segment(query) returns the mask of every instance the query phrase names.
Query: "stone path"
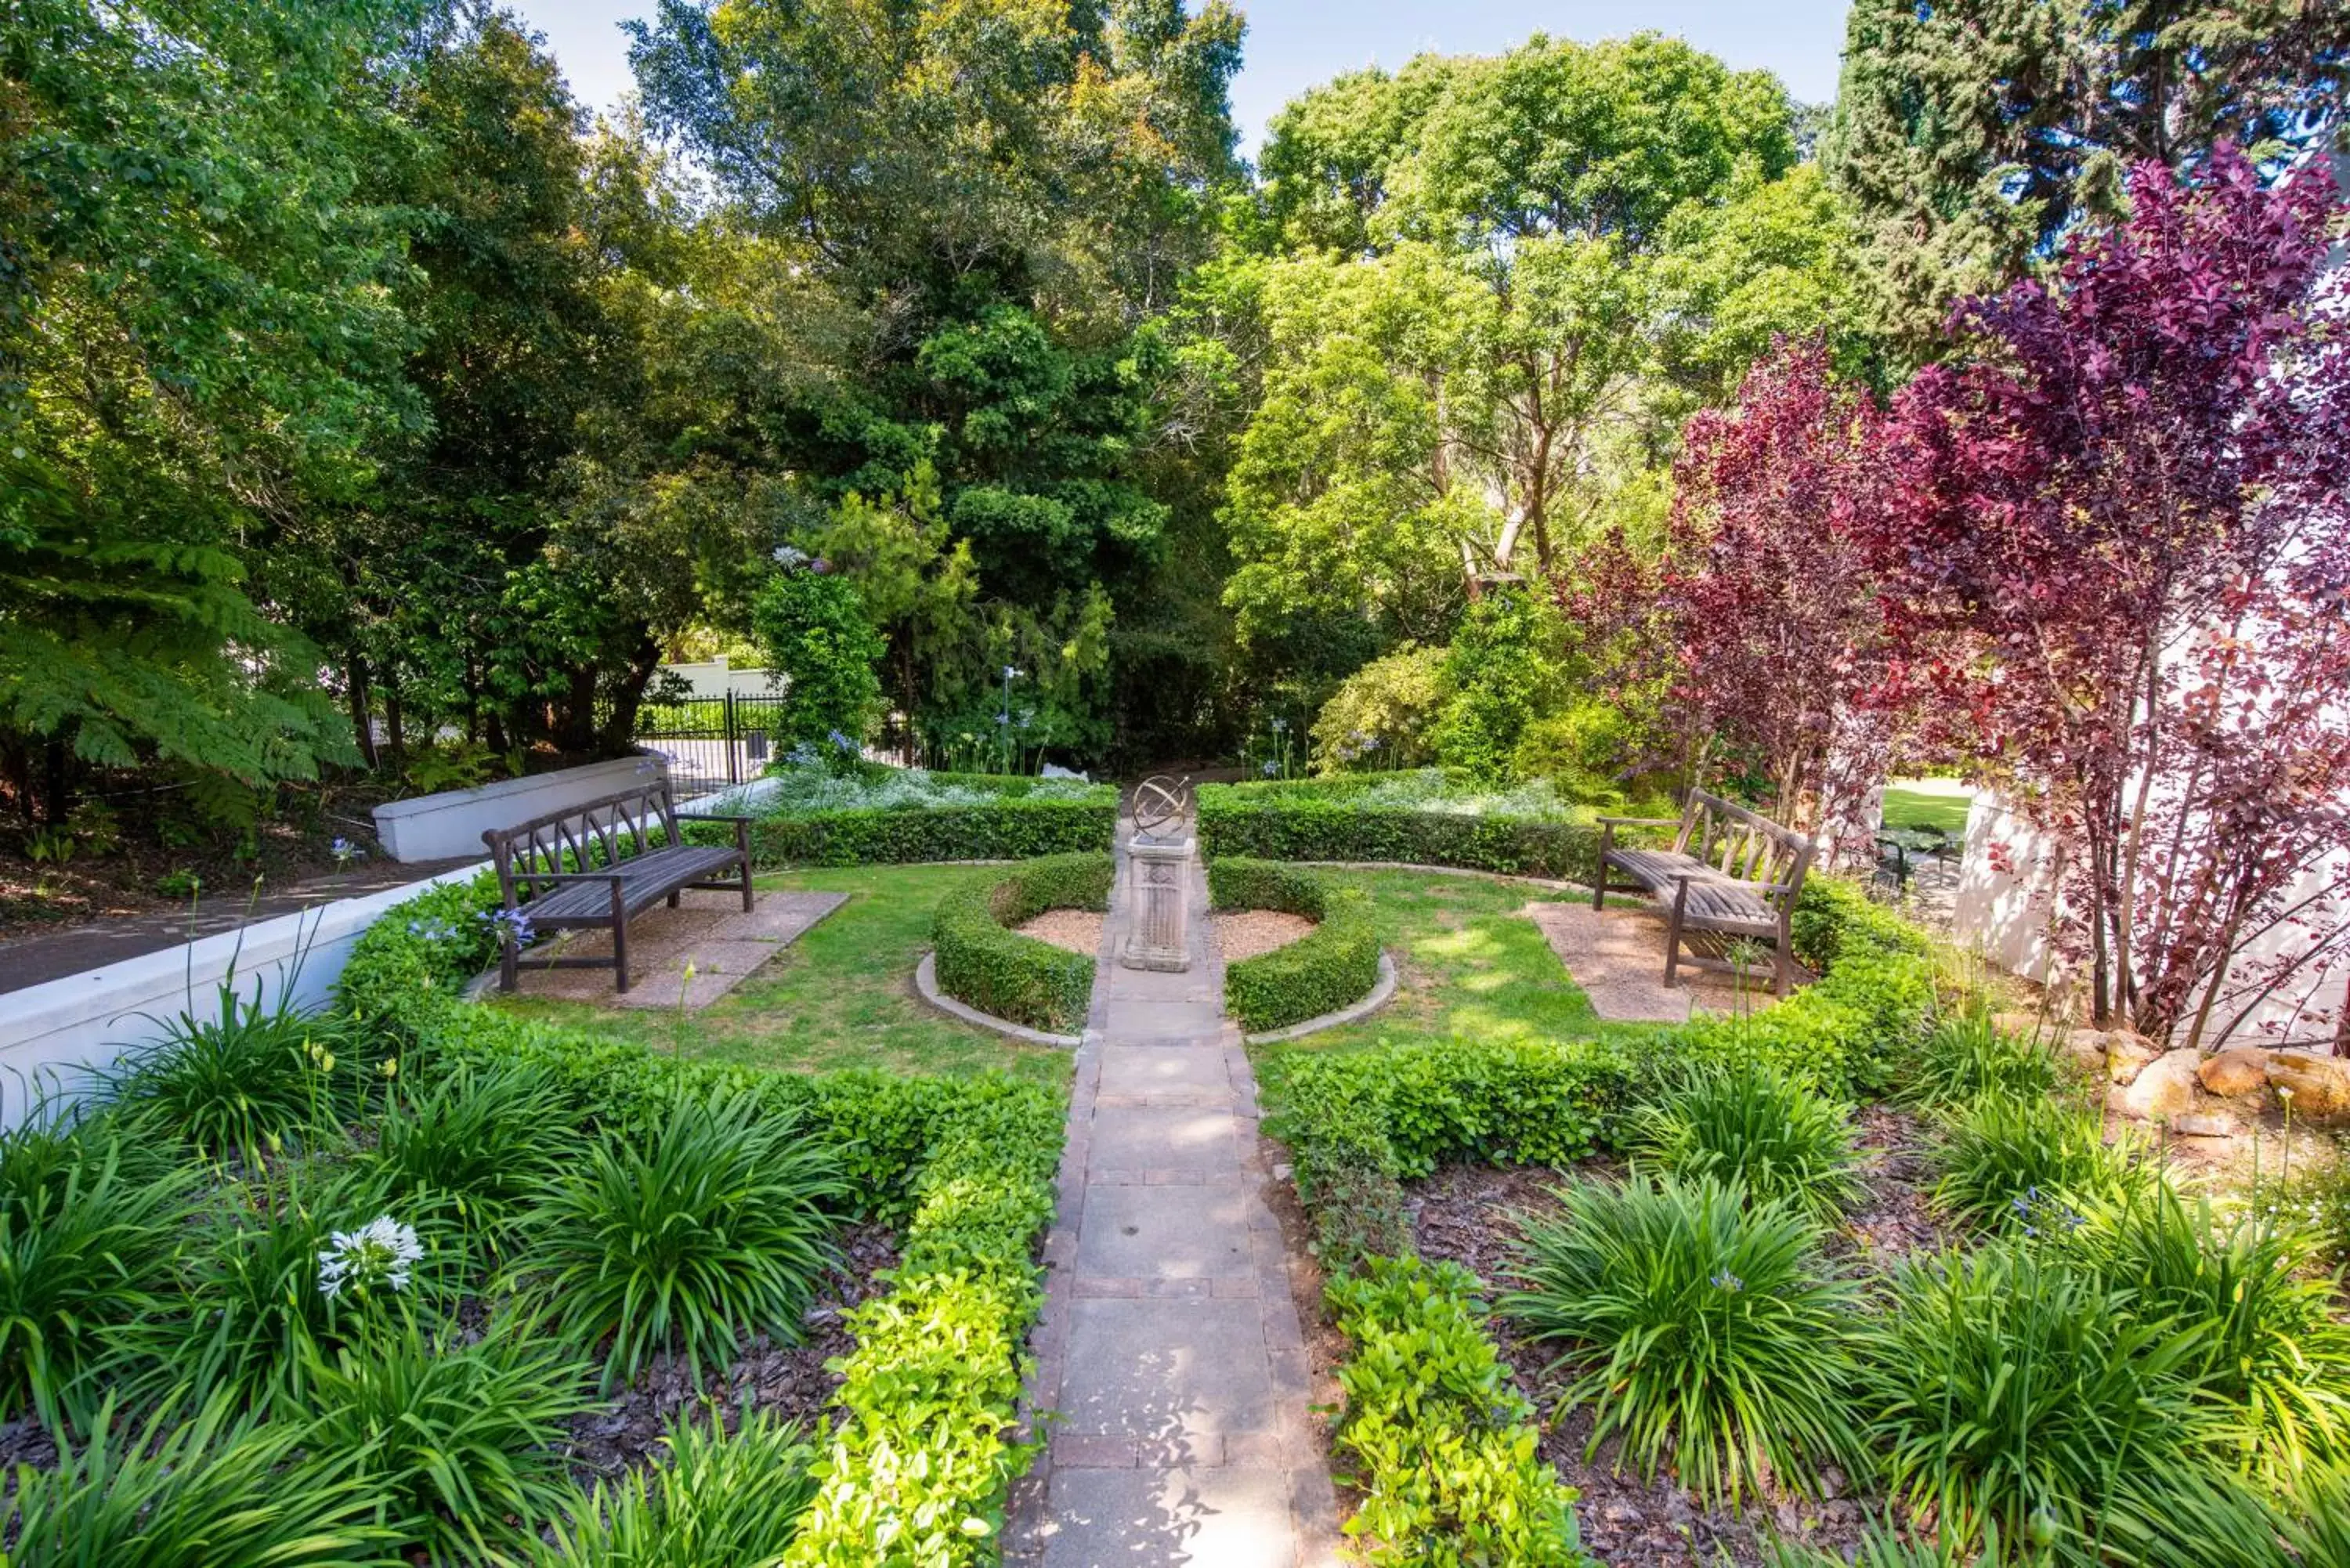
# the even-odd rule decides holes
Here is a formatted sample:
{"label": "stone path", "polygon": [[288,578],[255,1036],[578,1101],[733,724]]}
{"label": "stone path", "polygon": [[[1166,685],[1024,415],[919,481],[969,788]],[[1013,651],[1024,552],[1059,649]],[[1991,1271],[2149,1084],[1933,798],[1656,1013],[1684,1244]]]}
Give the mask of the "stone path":
{"label": "stone path", "polygon": [[[609,968],[524,970],[519,978],[518,993],[621,1008],[702,1010],[726,994],[847,900],[847,893],[771,890],[756,894],[753,910],[742,910],[740,893],[693,889],[682,891],[678,910],[657,906],[629,921],[630,991],[619,993]],[[608,931],[584,930],[559,933],[556,941],[533,951],[609,961],[612,944]]]}
{"label": "stone path", "polygon": [[1005,1561],[1021,1568],[1324,1568],[1338,1562],[1336,1498],[1309,1409],[1309,1369],[1279,1226],[1267,1202],[1253,1076],[1237,1029],[1222,1014],[1222,969],[1210,939],[1204,872],[1193,862],[1187,889],[1191,969],[1180,974],[1131,971],[1114,961],[1134,913],[1122,826],[1118,877],[1104,934],[1089,1023],[1078,1052],[1056,1217],[1047,1238],[1048,1303],[1032,1343],[1037,1364],[1027,1403],[1049,1440],[1034,1470],[1014,1488]]}

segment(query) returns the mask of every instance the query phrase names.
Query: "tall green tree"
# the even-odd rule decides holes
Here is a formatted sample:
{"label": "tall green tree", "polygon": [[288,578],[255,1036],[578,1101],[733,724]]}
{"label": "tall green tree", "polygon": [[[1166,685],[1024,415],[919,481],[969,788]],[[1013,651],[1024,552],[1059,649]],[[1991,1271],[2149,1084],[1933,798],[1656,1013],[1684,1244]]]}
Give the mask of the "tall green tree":
{"label": "tall green tree", "polygon": [[1952,301],[2002,287],[2083,218],[2113,218],[2123,205],[2122,170],[2141,159],[2178,167],[2225,139],[2272,160],[2334,136],[2339,128],[2345,63],[2350,63],[2350,9],[2315,0],[1856,0],[1849,16],[1843,81],[1824,158],[1835,183],[1856,202],[1874,240],[1868,256],[1877,311],[1913,358],[1936,353]]}
{"label": "tall green tree", "polygon": [[1236,446],[1226,511],[1236,563],[1227,594],[1244,638],[1283,639],[1302,615],[1324,622],[1353,611],[1379,639],[1442,641],[1462,602],[1486,584],[1551,572],[1602,524],[1658,519],[1673,429],[1692,405],[1721,398],[1776,333],[1834,330],[1842,323],[1846,229],[1835,200],[1795,158],[1793,109],[1778,84],[1653,34],[1593,47],[1540,37],[1495,59],[1419,60],[1394,78],[1362,72],[1306,95],[1275,119],[1261,242],[1274,247],[1252,286],[1263,340],[1261,399]]}
{"label": "tall green tree", "polygon": [[1108,742],[1106,631],[1119,603],[1143,599],[1164,564],[1168,510],[1140,481],[1172,358],[1150,319],[1175,301],[1185,275],[1208,254],[1219,195],[1238,179],[1225,87],[1238,63],[1239,19],[1219,3],[1189,16],[1178,0],[1118,0],[1041,8],[1007,0],[902,5],[855,0],[705,5],[668,0],[631,51],[653,124],[684,140],[748,231],[806,250],[810,268],[864,326],[837,380],[801,407],[782,431],[798,468],[837,516],[801,537],[856,574],[900,570],[864,546],[887,518],[897,552],[920,538],[932,579],[967,559],[970,613],[943,627],[919,595],[879,585],[865,596],[888,632],[892,699],[938,733],[959,732],[986,715],[1003,663],[1031,671],[1057,736],[1092,753]]}
{"label": "tall green tree", "polygon": [[88,769],[155,763],[252,785],[307,775],[351,749],[315,677],[318,655],[256,602],[247,566],[249,540],[306,507],[354,497],[370,478],[371,451],[421,418],[397,373],[410,339],[395,297],[404,275],[398,225],[360,179],[390,84],[400,78],[422,9],[385,0],[186,0],[170,5],[21,0],[0,12],[0,764],[20,812],[61,817]]}

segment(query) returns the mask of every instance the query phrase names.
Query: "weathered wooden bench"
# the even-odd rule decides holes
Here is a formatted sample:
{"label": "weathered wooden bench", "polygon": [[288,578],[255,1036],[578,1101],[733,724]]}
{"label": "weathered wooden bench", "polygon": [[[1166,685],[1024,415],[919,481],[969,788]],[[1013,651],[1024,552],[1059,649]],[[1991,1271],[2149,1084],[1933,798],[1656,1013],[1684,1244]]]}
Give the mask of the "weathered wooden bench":
{"label": "weathered wooden bench", "polygon": [[[515,991],[520,968],[608,967],[615,971],[617,992],[629,990],[627,938],[629,919],[660,901],[675,909],[684,889],[740,890],[744,911],[754,909],[747,816],[713,815],[693,820],[732,821],[736,830],[733,846],[692,846],[683,842],[670,783],[665,779],[483,835],[495,866],[504,915],[501,964],[501,989]],[[544,931],[606,929],[612,934],[610,959],[561,954],[525,960],[517,920],[535,937]]]}
{"label": "weathered wooden bench", "polygon": [[[1791,915],[1814,855],[1813,841],[1753,812],[1705,792],[1691,790],[1681,818],[1660,819],[1602,816],[1599,863],[1593,908],[1603,910],[1607,892],[1647,892],[1669,906],[1664,984],[1676,985],[1680,964],[1738,974],[1752,968],[1729,956],[1731,944],[1759,940],[1772,945],[1775,994],[1786,996],[1798,971],[1792,951]],[[1679,829],[1670,850],[1615,847],[1614,830],[1619,826],[1674,826]],[[1618,871],[1629,881],[1611,880]]]}

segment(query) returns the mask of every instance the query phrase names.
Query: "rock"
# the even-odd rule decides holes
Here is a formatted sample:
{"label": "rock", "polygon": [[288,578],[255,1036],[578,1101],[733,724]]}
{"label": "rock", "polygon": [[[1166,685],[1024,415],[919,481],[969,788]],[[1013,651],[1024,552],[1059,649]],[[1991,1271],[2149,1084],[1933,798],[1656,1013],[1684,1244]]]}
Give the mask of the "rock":
{"label": "rock", "polygon": [[1636,1506],[1619,1500],[1612,1500],[1604,1505],[1601,1511],[1603,1519],[1611,1524],[1620,1526],[1638,1526],[1646,1522],[1644,1515]]}
{"label": "rock", "polygon": [[2126,1030],[2115,1030],[2105,1034],[2105,1067],[2109,1082],[2118,1085],[2131,1085],[2143,1070],[2164,1054],[2161,1050],[2145,1038]]}
{"label": "rock", "polygon": [[2272,1054],[2267,1068],[2268,1082],[2282,1101],[2287,1100],[2289,1113],[2293,1119],[2328,1125],[2350,1121],[2350,1060],[2304,1051],[2288,1050]]}
{"label": "rock", "polygon": [[1294,1166],[1287,1162],[1280,1162],[1274,1165],[1271,1172],[1273,1179],[1278,1181],[1289,1181],[1294,1176]]}
{"label": "rock", "polygon": [[2090,1029],[2077,1029],[2066,1033],[2062,1041],[2063,1052],[2083,1074],[2101,1077],[2107,1072],[2107,1043],[2105,1032]]}
{"label": "rock", "polygon": [[2233,1097],[2256,1093],[2267,1084],[2268,1053],[2257,1047],[2239,1047],[2224,1049],[2203,1062],[2199,1070],[2199,1079],[2206,1090],[2222,1097]]}
{"label": "rock", "polygon": [[2223,1138],[2232,1137],[2238,1130],[2238,1125],[2230,1117],[2206,1113],[2191,1113],[2178,1116],[2170,1123],[2173,1132],[2186,1137]]}
{"label": "rock", "polygon": [[2126,1084],[2116,1084],[2107,1093],[2107,1108],[2116,1114],[2144,1120],[2171,1121],[2194,1108],[2200,1054],[2189,1048],[2161,1054],[2137,1071]]}

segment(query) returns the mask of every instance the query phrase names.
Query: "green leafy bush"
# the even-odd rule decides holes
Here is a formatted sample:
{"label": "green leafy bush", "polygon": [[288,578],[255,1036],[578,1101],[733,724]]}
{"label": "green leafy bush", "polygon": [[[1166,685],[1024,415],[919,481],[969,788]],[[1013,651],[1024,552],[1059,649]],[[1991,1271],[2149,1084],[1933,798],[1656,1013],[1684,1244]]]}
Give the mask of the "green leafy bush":
{"label": "green leafy bush", "polygon": [[975,882],[949,894],[940,904],[932,929],[937,981],[941,992],[991,1015],[1051,1033],[1070,1033],[1081,1026],[1090,1002],[1096,960],[1010,930],[1049,909],[1105,909],[1115,868],[1107,853],[1052,857],[1025,863],[993,883]]}
{"label": "green leafy bush", "polygon": [[356,1475],[373,1501],[376,1518],[405,1542],[424,1545],[436,1561],[494,1561],[528,1544],[573,1496],[566,1471],[566,1421],[591,1406],[583,1394],[590,1369],[560,1346],[533,1337],[527,1324],[507,1316],[471,1342],[421,1329],[414,1319],[314,1364],[308,1376],[307,1446],[320,1453],[351,1456]]}
{"label": "green leafy bush", "polygon": [[[929,808],[859,808],[760,818],[750,825],[754,866],[764,869],[803,866],[840,866],[1027,858],[1104,850],[1115,833],[1118,806],[1114,789],[1101,798],[1002,798],[982,804]],[[689,843],[732,844],[732,828],[724,824],[686,824],[682,830]]]}
{"label": "green leafy bush", "polygon": [[532,1559],[542,1568],[700,1568],[774,1563],[784,1557],[815,1494],[808,1469],[814,1451],[798,1427],[756,1411],[743,1415],[737,1431],[724,1432],[722,1412],[712,1406],[697,1420],[681,1415],[663,1439],[668,1454],[657,1466],[633,1472],[610,1488],[599,1483],[592,1499],[576,1500],[572,1523],[556,1522],[554,1542]]}
{"label": "green leafy bush", "polygon": [[1317,921],[1317,929],[1281,948],[1227,964],[1225,979],[1226,1010],[1251,1032],[1275,1030],[1343,1008],[1364,998],[1378,982],[1380,952],[1378,932],[1366,900],[1357,889],[1334,888],[1309,873],[1272,862],[1233,858],[1210,861],[1207,871],[1212,908],[1221,910],[1271,909]]}
{"label": "green leafy bush", "polygon": [[1376,769],[1417,768],[1430,759],[1428,736],[1441,704],[1446,649],[1409,645],[1367,663],[1345,679],[1320,710],[1310,729],[1313,761],[1317,772],[1338,773],[1359,767]]}
{"label": "green leafy bush", "polygon": [[1962,1105],[1987,1095],[2042,1099],[2058,1090],[2062,1076],[2054,1055],[2035,1041],[2003,1031],[1996,1025],[1987,1005],[1979,999],[1970,1005],[1943,1015],[1925,1036],[1912,1063],[1897,1076],[1896,1097],[1905,1104],[1937,1110]]}
{"label": "green leafy bush", "polygon": [[771,670],[787,679],[786,694],[775,722],[778,739],[830,743],[834,735],[845,735],[851,744],[840,749],[852,756],[881,706],[881,688],[874,669],[886,651],[886,642],[867,616],[860,589],[847,576],[789,566],[773,576],[752,600],[751,625]]}
{"label": "green leafy bush", "polygon": [[1845,878],[1815,873],[1808,877],[1789,920],[1796,956],[1816,972],[1826,973],[1848,957],[1861,950],[1920,958],[1928,956],[1931,945],[1925,934],[1894,911],[1872,899],[1864,886]]}
{"label": "green leafy bush", "polygon": [[2188,1199],[2160,1180],[2112,1199],[2085,1199],[2085,1220],[2068,1235],[2068,1254],[2115,1293],[2126,1293],[2132,1316],[2144,1324],[2165,1323],[2192,1336],[2201,1385],[2246,1464],[2284,1475],[2303,1469],[2316,1455],[2350,1451],[2350,1331],[2333,1314],[2338,1280],[2315,1272],[2313,1246],[2305,1234],[2260,1215],[2220,1216],[2207,1198]]}
{"label": "green leafy bush", "polygon": [[294,1005],[287,992],[265,1006],[258,984],[251,996],[240,995],[232,977],[218,987],[216,1015],[200,1017],[189,1011],[166,1021],[157,1040],[125,1050],[104,1074],[104,1094],[122,1120],[147,1136],[185,1144],[208,1159],[265,1164],[308,1130],[334,1127],[351,1100],[357,1064],[338,1055],[348,1050],[345,1025],[333,1016],[307,1014]]}
{"label": "green leafy bush", "polygon": [[577,1149],[560,1085],[545,1069],[504,1062],[480,1069],[466,1065],[436,1081],[421,1084],[377,1123],[375,1144],[361,1156],[390,1208],[445,1201],[467,1231],[493,1251],[504,1241],[519,1210]]}
{"label": "green leafy bush", "polygon": [[432,1310],[452,1309],[465,1280],[465,1249],[444,1215],[421,1204],[397,1217],[415,1231],[421,1254],[402,1285],[328,1294],[320,1261],[339,1233],[357,1233],[385,1213],[364,1172],[288,1166],[265,1182],[232,1183],[215,1191],[182,1254],[177,1294],[163,1310],[109,1334],[131,1387],[154,1393],[183,1385],[207,1396],[216,1389],[232,1389],[255,1413],[270,1412],[303,1392],[317,1350],[338,1346],[404,1304]]}
{"label": "green leafy bush", "polygon": [[2134,1317],[2127,1298],[2019,1237],[1902,1265],[1894,1279],[1891,1305],[1870,1325],[1862,1354],[1865,1417],[1894,1498],[1911,1511],[1932,1508],[1954,1539],[1984,1544],[2000,1562],[2085,1534],[2117,1479],[2185,1465],[2213,1433],[2209,1404],[2198,1389],[2196,1335]]}
{"label": "green leafy bush", "polygon": [[1887,1086],[1925,1028],[1937,1003],[1934,982],[1926,961],[1910,955],[1856,946],[1847,950],[1825,977],[1774,1005],[1751,1013],[1712,1015],[1655,1039],[1651,1052],[1659,1062],[1721,1066],[1748,1064],[1768,1066],[1839,1097],[1877,1093]]}
{"label": "green leafy bush", "polygon": [[404,1020],[446,999],[496,961],[499,943],[483,915],[501,906],[495,874],[486,870],[468,880],[445,883],[397,905],[362,931],[336,982],[337,1008],[379,1036],[388,1033],[396,1043],[405,1038]]}
{"label": "green leafy bush", "polygon": [[1710,1177],[1741,1185],[1752,1198],[1766,1201],[1786,1199],[1826,1222],[1859,1198],[1862,1189],[1850,1106],[1828,1099],[1772,1067],[1752,1064],[1731,1068],[1690,1070],[1657,1099],[1634,1112],[1620,1140],[1638,1161],[1686,1180]]}
{"label": "green leafy bush", "polygon": [[225,1391],[192,1409],[177,1401],[160,1406],[136,1428],[120,1419],[110,1398],[99,1410],[83,1446],[60,1445],[59,1462],[51,1471],[21,1467],[0,1520],[10,1568],[322,1568],[388,1560],[398,1536],[370,1521],[371,1499],[357,1480],[348,1455],[301,1454],[303,1429],[290,1422],[260,1427],[235,1416],[235,1397]]}
{"label": "green leafy bush", "polygon": [[515,1275],[543,1293],[546,1309],[574,1341],[587,1347],[611,1342],[602,1377],[606,1390],[634,1378],[663,1350],[681,1351],[697,1379],[705,1365],[723,1369],[733,1363],[740,1336],[760,1332],[784,1343],[797,1342],[804,1310],[831,1254],[826,1206],[843,1191],[827,1147],[803,1135],[794,1117],[768,1114],[748,1095],[681,1095],[657,1137],[637,1139],[609,1134],[588,1152],[576,1172],[556,1178],[524,1222],[515,1264]]}
{"label": "green leafy bush", "polygon": [[1399,1180],[1425,1177],[1443,1159],[1564,1167],[1595,1151],[1634,1081],[1633,1063],[1619,1047],[1595,1042],[1455,1042],[1339,1054],[1304,1054],[1283,1058],[1268,1084],[1269,1131],[1290,1145],[1301,1199],[1315,1218],[1325,1265],[1337,1269],[1360,1253],[1399,1251],[1404,1233]]}
{"label": "green leafy bush", "polygon": [[1857,1289],[1818,1261],[1819,1223],[1796,1202],[1753,1200],[1738,1184],[1635,1175],[1621,1183],[1578,1181],[1558,1189],[1559,1212],[1527,1223],[1516,1272],[1524,1287],[1503,1299],[1502,1309],[1575,1372],[1564,1402],[1593,1407],[1592,1451],[1612,1438],[1647,1478],[1669,1462],[1679,1481],[1709,1499],[1736,1498],[1773,1484],[1812,1489],[1825,1461],[1858,1472],[1866,1459],[1849,1414]]}
{"label": "green leafy bush", "polygon": [[1929,1158],[1938,1176],[1933,1196],[1937,1206],[1956,1219],[1984,1229],[2010,1228],[2030,1234],[2078,1225],[2080,1204],[2095,1199],[2120,1199],[2147,1189],[2153,1170],[2129,1142],[2106,1145],[2103,1118],[2096,1110],[2043,1096],[2025,1098],[1992,1094],[1957,1109],[1934,1131]]}
{"label": "green leafy bush", "polygon": [[1442,774],[1430,771],[1394,775],[1353,774],[1325,780],[1203,786],[1196,793],[1197,823],[1201,852],[1211,859],[1251,857],[1271,860],[1422,864],[1588,881],[1596,871],[1598,832],[1591,810],[1561,801],[1546,784],[1488,794],[1449,785]]}
{"label": "green leafy bush", "polygon": [[0,1137],[0,1408],[13,1415],[29,1403],[55,1428],[59,1395],[92,1365],[103,1349],[102,1330],[156,1312],[168,1280],[169,1258],[189,1209],[192,1184],[183,1175],[154,1172],[127,1144],[121,1128],[108,1125],[78,1130],[35,1126]]}
{"label": "green leafy bush", "polygon": [[1909,1541],[1884,1523],[1872,1523],[1866,1531],[1854,1555],[1848,1559],[1843,1552],[1775,1540],[1765,1544],[1764,1568],[1973,1568],[1978,1560],[1974,1552],[1939,1540]]}
{"label": "green leafy bush", "polygon": [[1338,1327],[1352,1343],[1352,1353],[1338,1375],[1347,1399],[1335,1445],[1364,1501],[1347,1530],[1363,1540],[1371,1560],[1411,1563],[1508,1563],[1516,1568],[1572,1568],[1590,1562],[1580,1547],[1572,1505],[1575,1496],[1540,1457],[1533,1408],[1513,1386],[1482,1324],[1475,1278],[1457,1265],[1402,1258],[1372,1258],[1361,1277],[1334,1279],[1326,1293]]}

